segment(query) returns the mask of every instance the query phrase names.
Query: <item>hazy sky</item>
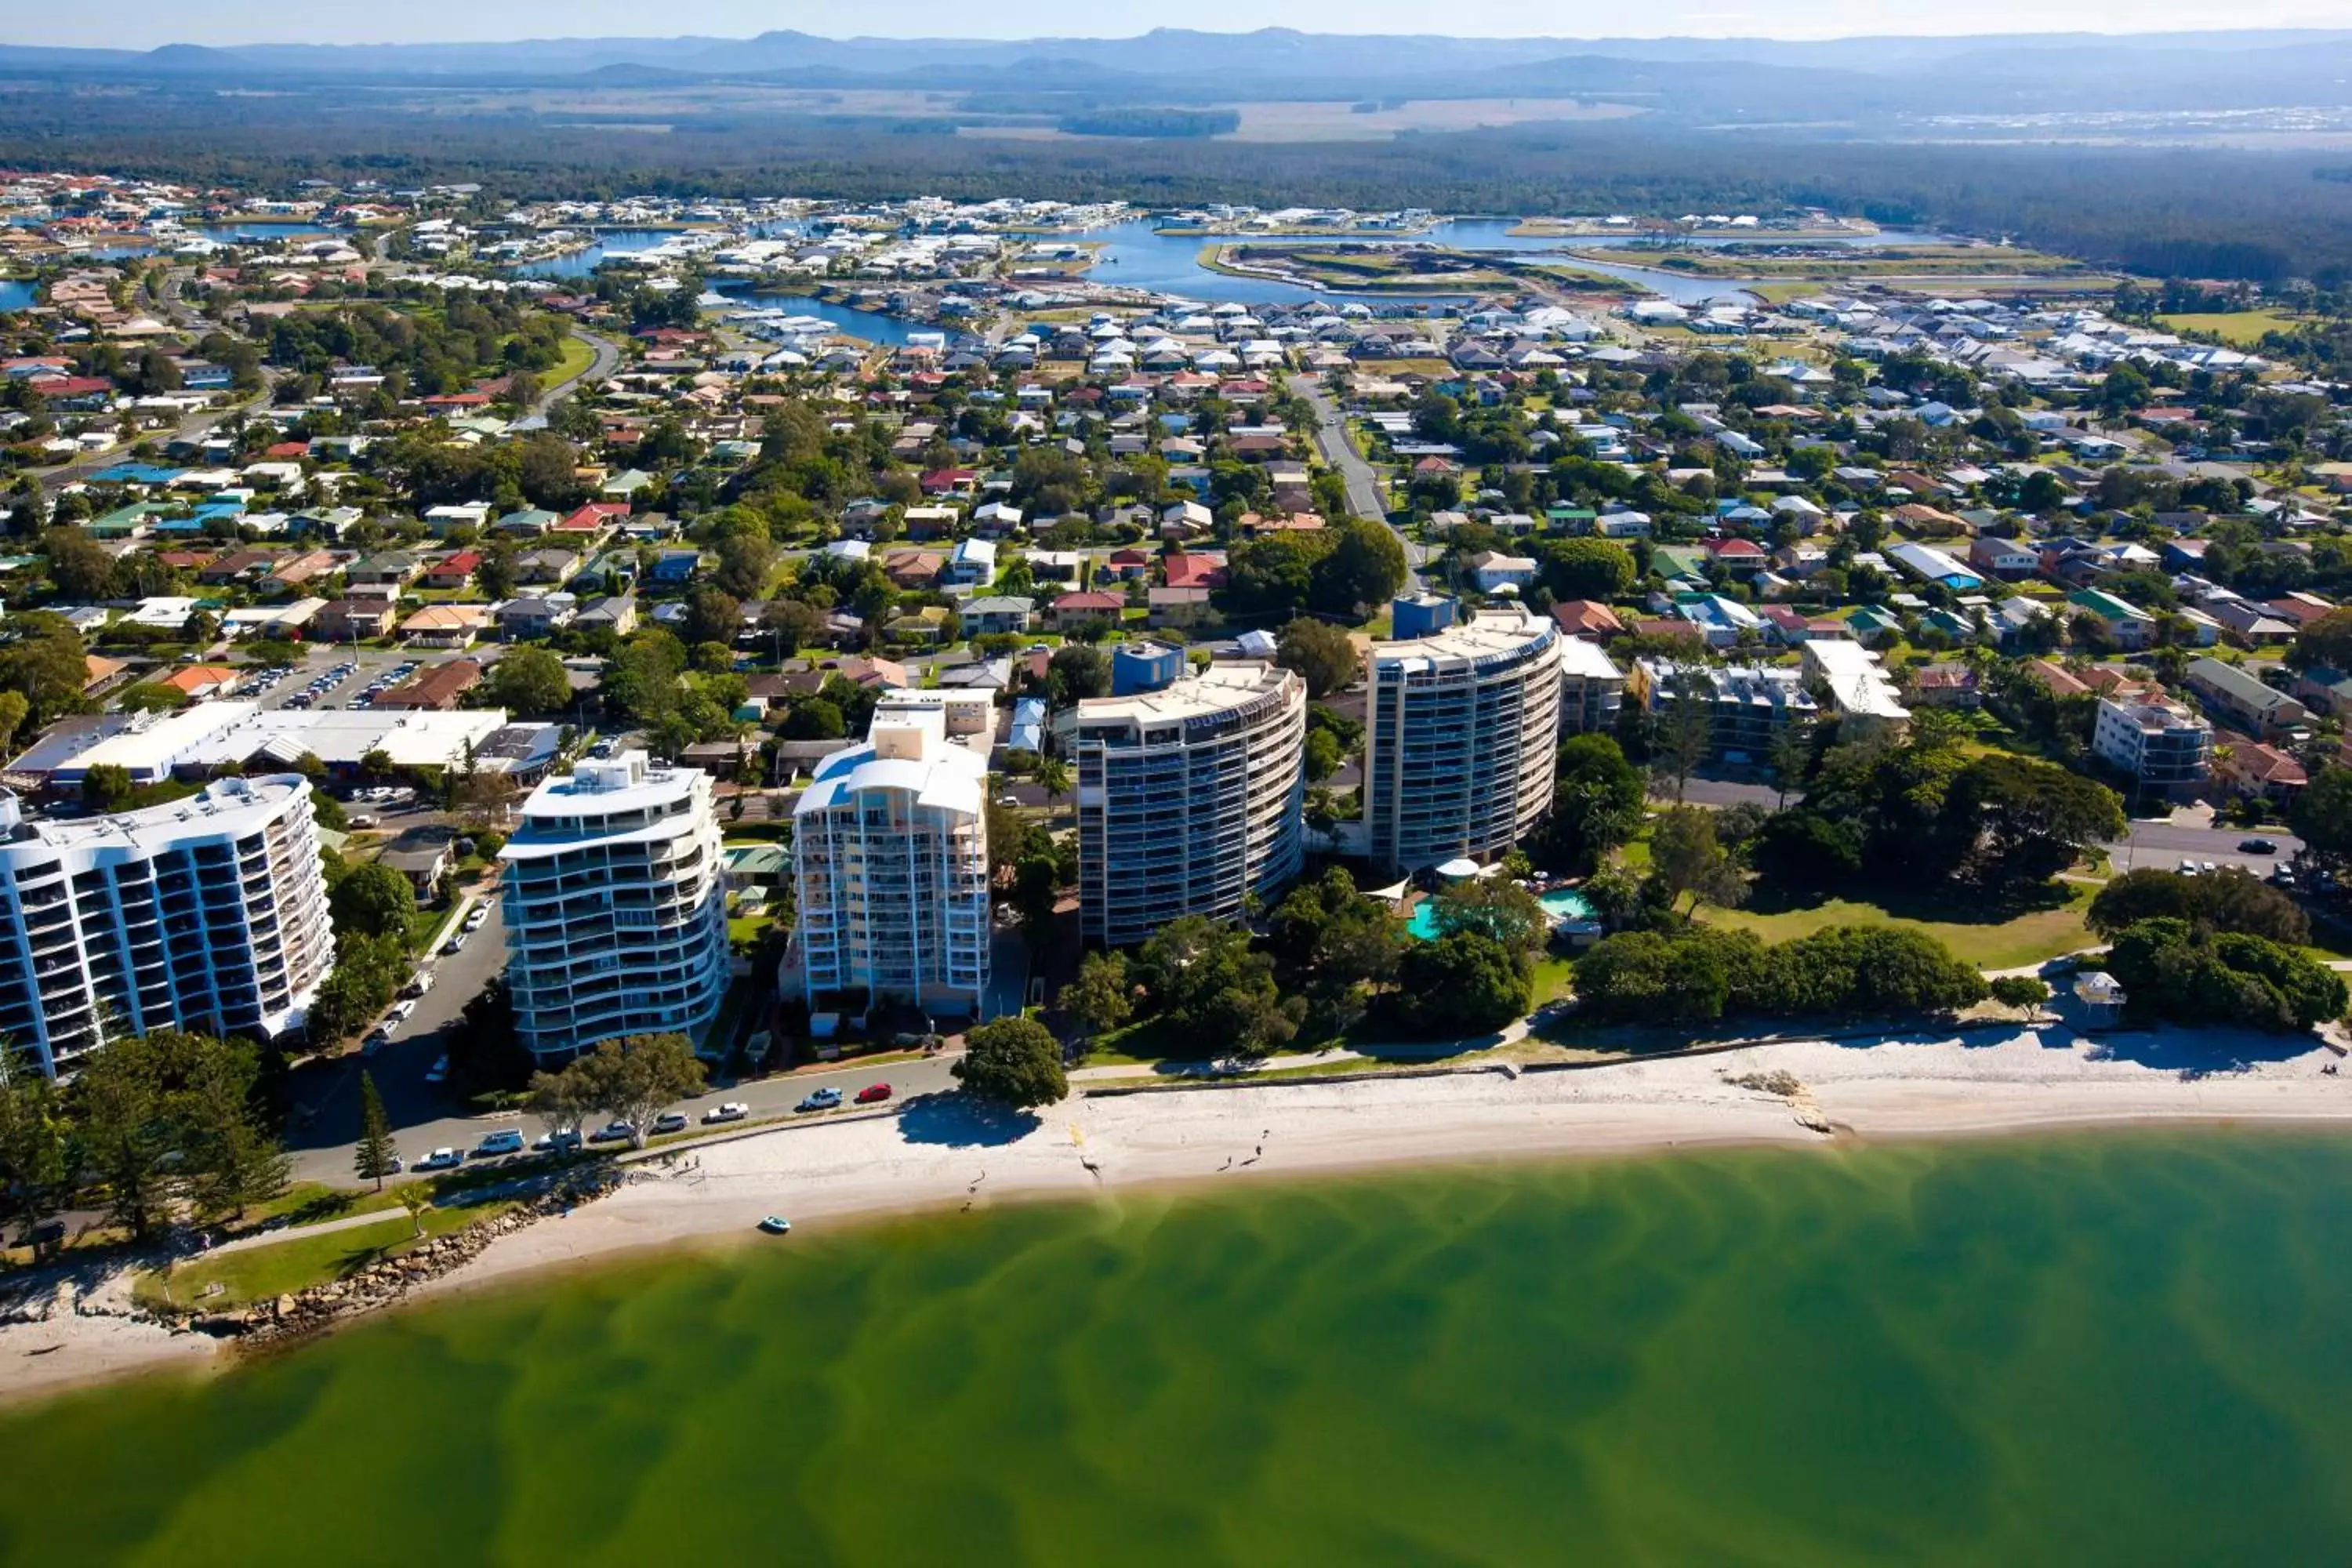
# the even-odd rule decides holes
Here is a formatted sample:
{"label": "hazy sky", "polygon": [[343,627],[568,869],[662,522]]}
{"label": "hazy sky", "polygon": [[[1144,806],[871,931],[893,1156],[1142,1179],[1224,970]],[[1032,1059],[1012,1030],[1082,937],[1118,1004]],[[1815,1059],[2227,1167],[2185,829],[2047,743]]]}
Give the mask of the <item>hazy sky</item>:
{"label": "hazy sky", "polygon": [[104,5],[11,5],[0,17],[0,43],[143,47],[166,43],[474,41],[541,37],[746,36],[778,27],[831,36],[956,37],[1130,36],[1160,25],[1237,32],[1276,24],[1308,31],[1506,37],[1706,36],[1833,37],[1871,34],[2105,31],[2347,26],[2345,8],[2305,0],[2246,0],[2221,8],[2205,0],[2075,0],[2062,7],[2042,0],[1977,0],[1962,9],[1889,5],[1882,0],[1663,0],[1637,7],[1539,0],[1458,0],[1439,8],[1419,0],[1194,0],[1186,5],[1111,4],[1074,9],[1062,0],[1002,0],[985,7],[943,0],[899,0],[879,5],[831,0],[785,6],[736,0],[675,0],[655,8],[638,0],[512,0],[488,6],[473,0],[406,0],[398,5],[330,0],[298,7],[246,0],[110,0]]}

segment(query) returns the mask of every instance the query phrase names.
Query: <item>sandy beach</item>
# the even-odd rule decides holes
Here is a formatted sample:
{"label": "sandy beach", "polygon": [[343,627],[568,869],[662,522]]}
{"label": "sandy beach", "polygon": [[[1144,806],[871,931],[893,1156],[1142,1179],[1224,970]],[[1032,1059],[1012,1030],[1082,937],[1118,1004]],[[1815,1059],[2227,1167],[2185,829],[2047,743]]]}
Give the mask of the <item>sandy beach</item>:
{"label": "sandy beach", "polygon": [[[1156,1185],[1248,1182],[1391,1167],[1598,1155],[1738,1144],[1840,1147],[1868,1142],[2162,1123],[2248,1123],[2352,1128],[2352,1077],[2330,1074],[2339,1053],[2318,1039],[2158,1031],[2093,1042],[2061,1028],[2005,1027],[1843,1042],[1781,1042],[1711,1055],[1561,1071],[1468,1071],[1444,1077],[1286,1083],[1071,1100],[1035,1115],[990,1121],[952,1098],[910,1104],[898,1116],[748,1133],[643,1167],[616,1194],[499,1240],[477,1259],[425,1288],[420,1297],[478,1289],[535,1272],[697,1238],[751,1239],[762,1215],[785,1214],[801,1234],[911,1210],[1095,1195]],[[142,1370],[200,1366],[222,1359],[215,1341],[105,1314],[121,1283],[94,1284],[86,1307],[0,1328],[0,1397],[20,1397]],[[1803,1086],[1793,1095],[1751,1081],[1780,1073]]]}
{"label": "sandy beach", "polygon": [[[1399,1166],[1608,1154],[1735,1144],[1838,1146],[1860,1141],[1990,1135],[2065,1128],[2173,1122],[2252,1122],[2352,1127],[2352,1079],[2323,1072],[2340,1058],[2314,1037],[2289,1043],[2251,1034],[2216,1049],[2216,1036],[2158,1030],[2103,1046],[2055,1027],[2038,1032],[2013,1027],[1854,1044],[1821,1041],[1763,1045],[1727,1053],[1568,1071],[1284,1084],[1072,1100],[1006,1128],[980,1125],[955,1108],[910,1107],[903,1117],[752,1135],[701,1150],[698,1168],[638,1178],[609,1199],[516,1235],[428,1289],[458,1291],[614,1252],[717,1235],[750,1237],[762,1215],[783,1214],[803,1232],[907,1210],[1095,1194],[1147,1184],[1233,1183]],[[1790,1073],[1805,1087],[1798,1101],[1731,1080]]]}

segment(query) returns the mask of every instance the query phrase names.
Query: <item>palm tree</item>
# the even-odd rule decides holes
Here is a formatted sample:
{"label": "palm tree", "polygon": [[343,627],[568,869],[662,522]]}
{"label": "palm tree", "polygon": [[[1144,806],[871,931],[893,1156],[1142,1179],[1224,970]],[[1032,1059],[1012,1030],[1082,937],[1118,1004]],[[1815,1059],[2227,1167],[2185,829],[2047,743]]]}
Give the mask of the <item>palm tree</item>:
{"label": "palm tree", "polygon": [[1050,815],[1055,802],[1070,793],[1073,786],[1073,778],[1067,763],[1059,758],[1046,757],[1039,762],[1036,771],[1036,782],[1046,795]]}

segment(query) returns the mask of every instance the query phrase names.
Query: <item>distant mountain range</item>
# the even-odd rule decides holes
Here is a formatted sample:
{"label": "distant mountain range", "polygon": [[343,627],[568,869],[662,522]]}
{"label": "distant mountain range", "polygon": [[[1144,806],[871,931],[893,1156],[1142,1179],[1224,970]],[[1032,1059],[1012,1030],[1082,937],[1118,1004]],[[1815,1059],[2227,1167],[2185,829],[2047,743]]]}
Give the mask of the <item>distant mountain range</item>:
{"label": "distant mountain range", "polygon": [[1754,38],[1456,38],[1439,36],[1314,35],[1280,27],[1232,35],[1166,28],[1127,38],[945,39],[830,38],[783,29],[740,40],[713,37],[537,39],[479,44],[168,46],[147,51],[0,46],[0,68],[165,76],[561,78],[637,68],[688,76],[744,77],[785,73],[846,78],[992,76],[1040,60],[1065,61],[1150,78],[1281,78],[1298,82],[1382,79],[1406,81],[1576,58],[1671,64],[1742,64],[1901,78],[1975,70],[2007,79],[2054,79],[2088,69],[2103,77],[2142,70],[2170,76],[2189,66],[2228,69],[2237,57],[2268,57],[2263,63],[2285,68],[2315,49],[2333,56],[2352,41],[2352,28],[2151,33],[2113,36],[2083,33],[1927,37],[1865,37],[1819,42]]}

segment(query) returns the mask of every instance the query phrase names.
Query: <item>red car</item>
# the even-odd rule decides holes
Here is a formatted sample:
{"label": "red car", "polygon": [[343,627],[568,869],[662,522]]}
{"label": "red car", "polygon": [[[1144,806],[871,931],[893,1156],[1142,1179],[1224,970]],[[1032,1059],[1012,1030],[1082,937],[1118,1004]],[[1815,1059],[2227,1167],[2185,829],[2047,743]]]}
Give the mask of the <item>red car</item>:
{"label": "red car", "polygon": [[881,1082],[870,1085],[858,1091],[855,1098],[856,1103],[865,1104],[880,1102],[888,1100],[893,1092],[891,1084]]}

